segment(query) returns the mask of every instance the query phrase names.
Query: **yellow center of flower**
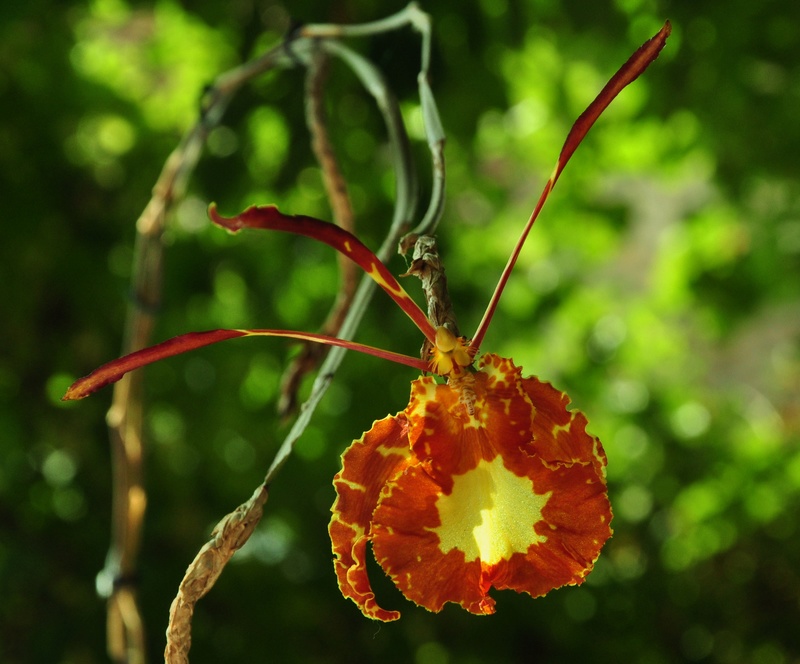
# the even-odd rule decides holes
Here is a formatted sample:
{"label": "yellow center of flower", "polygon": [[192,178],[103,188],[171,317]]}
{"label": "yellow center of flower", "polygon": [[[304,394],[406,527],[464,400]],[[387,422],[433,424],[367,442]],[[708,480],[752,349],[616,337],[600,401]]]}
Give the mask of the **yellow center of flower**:
{"label": "yellow center of flower", "polygon": [[433,530],[440,539],[439,547],[444,554],[455,548],[462,551],[467,562],[477,559],[486,564],[493,565],[503,560],[508,560],[514,552],[525,553],[532,544],[544,543],[548,537],[536,533],[534,527],[542,518],[542,512],[552,492],[536,495],[531,478],[518,476],[505,468],[502,458],[498,455],[490,462],[482,459],[476,468],[454,478],[453,491],[448,495],[441,495],[435,504],[442,524]]}

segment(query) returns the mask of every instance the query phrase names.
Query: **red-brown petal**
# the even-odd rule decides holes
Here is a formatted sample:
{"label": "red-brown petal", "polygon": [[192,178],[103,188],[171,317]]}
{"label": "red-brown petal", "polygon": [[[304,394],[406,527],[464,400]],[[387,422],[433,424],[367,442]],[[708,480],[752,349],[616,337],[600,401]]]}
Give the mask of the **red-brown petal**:
{"label": "red-brown petal", "polygon": [[[446,493],[451,492],[453,476],[462,474],[475,467],[481,459],[492,460],[496,454],[510,453],[531,441],[530,424],[533,414],[533,406],[522,390],[520,371],[510,360],[487,354],[481,360],[482,371],[466,374],[445,384],[437,384],[431,377],[413,381],[410,403],[405,412],[409,423],[409,437],[413,452],[419,460],[427,463]],[[491,373],[485,369],[491,365]]]}
{"label": "red-brown petal", "polygon": [[598,439],[586,433],[587,420],[582,412],[568,409],[570,402],[569,397],[552,386],[533,377],[522,379],[522,386],[536,408],[533,427],[535,451],[548,463],[554,464],[565,463],[591,463],[597,474],[604,478],[607,459],[604,451]]}
{"label": "red-brown petal", "polygon": [[281,212],[274,206],[250,206],[240,214],[230,218],[224,217],[218,213],[215,203],[210,205],[208,212],[211,220],[216,224],[236,233],[243,228],[249,228],[287,232],[302,235],[327,244],[358,265],[385,291],[412,320],[429,341],[433,342],[435,338],[435,330],[424,313],[413,299],[409,296],[389,270],[372,251],[350,232],[334,224],[303,215],[288,215]]}
{"label": "red-brown petal", "polygon": [[355,602],[367,617],[384,621],[396,620],[400,616],[399,612],[384,610],[377,604],[367,575],[366,562],[366,551],[371,532],[372,515],[382,489],[390,479],[403,470],[411,458],[408,441],[407,423],[402,413],[376,422],[372,428],[350,446],[342,455],[342,469],[334,478],[337,498],[332,508],[333,515],[329,527],[329,531],[335,556],[334,566],[342,594]]}

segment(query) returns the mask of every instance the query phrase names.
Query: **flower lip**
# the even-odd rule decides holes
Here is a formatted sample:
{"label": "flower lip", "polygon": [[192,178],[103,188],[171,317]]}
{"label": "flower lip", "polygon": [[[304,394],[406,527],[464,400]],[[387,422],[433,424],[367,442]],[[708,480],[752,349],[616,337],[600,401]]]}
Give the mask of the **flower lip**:
{"label": "flower lip", "polygon": [[475,370],[442,384],[430,375],[413,381],[410,403],[404,411],[380,421],[342,454],[342,469],[334,481],[337,493],[330,530],[341,592],[355,602],[366,616],[378,620],[396,620],[400,613],[379,607],[367,576],[365,556],[369,542],[378,563],[408,599],[435,613],[451,601],[478,615],[494,613],[494,599],[488,594],[491,587],[542,596],[557,587],[582,583],[611,533],[611,514],[604,474],[606,458],[599,441],[585,432],[586,418],[579,412],[569,410],[569,397],[535,378],[525,378],[511,360],[486,353]]}

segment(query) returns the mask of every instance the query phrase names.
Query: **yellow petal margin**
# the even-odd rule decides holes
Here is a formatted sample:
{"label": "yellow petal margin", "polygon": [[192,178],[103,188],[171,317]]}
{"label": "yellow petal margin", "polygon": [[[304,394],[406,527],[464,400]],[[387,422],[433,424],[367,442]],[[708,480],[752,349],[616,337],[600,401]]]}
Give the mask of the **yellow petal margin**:
{"label": "yellow petal margin", "polygon": [[411,457],[408,444],[407,425],[404,418],[388,417],[374,423],[372,428],[350,446],[343,455],[343,468],[334,478],[337,498],[332,510],[333,514],[329,527],[335,558],[334,566],[342,594],[355,602],[366,616],[377,620],[390,621],[398,619],[401,615],[396,611],[387,611],[378,606],[367,575],[366,564],[366,551],[371,532],[371,520],[380,492],[389,479],[407,465]]}
{"label": "yellow petal margin", "polygon": [[343,454],[343,469],[335,480],[338,495],[330,528],[342,594],[353,599],[369,618],[395,620],[400,614],[379,608],[369,585],[364,559],[367,541],[371,541],[377,561],[407,598],[434,612],[450,601],[477,615],[495,612],[490,588],[511,589],[538,597],[557,587],[582,583],[611,533],[611,511],[605,481],[606,456],[599,441],[585,432],[586,420],[581,413],[569,410],[567,396],[535,378],[524,378],[510,360],[489,354],[483,356],[478,370],[441,385],[428,376],[414,381],[408,409],[378,423]]}

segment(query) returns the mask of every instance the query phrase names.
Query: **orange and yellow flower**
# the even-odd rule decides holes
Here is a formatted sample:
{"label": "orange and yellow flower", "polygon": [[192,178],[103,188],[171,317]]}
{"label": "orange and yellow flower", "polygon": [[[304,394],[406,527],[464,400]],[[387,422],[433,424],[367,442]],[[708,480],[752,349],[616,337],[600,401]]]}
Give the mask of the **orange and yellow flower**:
{"label": "orange and yellow flower", "polygon": [[329,528],[339,585],[344,596],[351,598],[367,617],[386,621],[398,619],[400,614],[378,606],[367,573],[368,544],[381,567],[408,599],[434,612],[450,601],[475,614],[493,614],[495,601],[489,594],[490,588],[515,590],[539,597],[557,587],[582,583],[609,537],[612,516],[605,479],[606,456],[599,440],[587,433],[584,414],[570,410],[568,396],[534,377],[525,378],[512,361],[492,354],[483,354],[476,369],[472,366],[511,271],[528,234],[552,188],[583,137],[612,99],[656,58],[671,31],[669,23],[633,54],[571,128],[553,171],[511,255],[472,341],[435,327],[382,262],[350,232],[311,217],[284,215],[272,206],[254,206],[231,218],[222,217],[212,205],[210,216],[216,224],[235,232],[245,227],[302,234],[326,243],[358,264],[396,302],[421,331],[433,353],[430,358],[415,358],[320,334],[278,330],[216,330],[182,335],[106,364],[73,384],[64,399],[80,399],[148,363],[224,340],[244,336],[284,337],[346,347],[438,375],[445,383],[430,375],[413,380],[408,408],[379,421],[342,454],[342,470],[333,478],[337,495]]}

